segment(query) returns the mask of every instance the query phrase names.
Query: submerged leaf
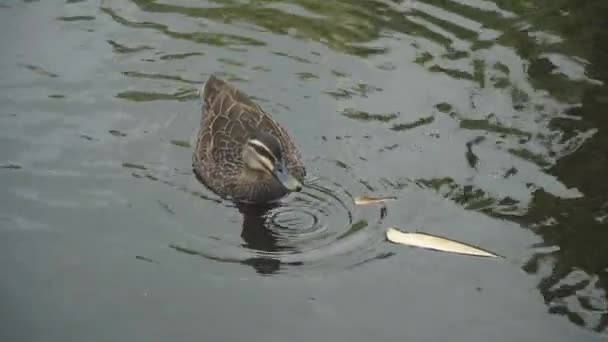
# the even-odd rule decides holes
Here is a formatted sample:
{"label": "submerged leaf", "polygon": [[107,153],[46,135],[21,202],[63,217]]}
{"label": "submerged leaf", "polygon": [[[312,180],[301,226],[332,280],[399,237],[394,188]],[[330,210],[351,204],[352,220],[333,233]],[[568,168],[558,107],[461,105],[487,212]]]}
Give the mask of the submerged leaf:
{"label": "submerged leaf", "polygon": [[500,256],[496,254],[459,242],[436,236],[423,233],[409,233],[403,232],[395,228],[391,227],[386,231],[386,236],[388,240],[395,243],[429,249],[459,254],[487,257],[491,257],[495,258]]}

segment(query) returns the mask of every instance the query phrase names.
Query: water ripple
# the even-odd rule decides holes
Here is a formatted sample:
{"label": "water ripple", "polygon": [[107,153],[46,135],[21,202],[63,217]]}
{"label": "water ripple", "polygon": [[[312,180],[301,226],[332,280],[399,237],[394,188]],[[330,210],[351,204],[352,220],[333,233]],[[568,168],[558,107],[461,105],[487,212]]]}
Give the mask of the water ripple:
{"label": "water ripple", "polygon": [[221,262],[245,264],[253,267],[258,273],[267,274],[281,273],[298,274],[303,270],[314,271],[338,270],[351,268],[379,258],[386,257],[386,253],[378,251],[378,244],[384,239],[379,227],[386,214],[386,207],[382,206],[373,215],[368,211],[360,211],[354,206],[352,196],[340,185],[320,178],[306,184],[302,192],[293,194],[277,204],[260,206],[242,205],[233,206],[242,214],[241,244],[236,240],[195,236],[189,236],[188,244],[196,244],[196,247],[186,247],[174,243],[170,247],[177,251]]}

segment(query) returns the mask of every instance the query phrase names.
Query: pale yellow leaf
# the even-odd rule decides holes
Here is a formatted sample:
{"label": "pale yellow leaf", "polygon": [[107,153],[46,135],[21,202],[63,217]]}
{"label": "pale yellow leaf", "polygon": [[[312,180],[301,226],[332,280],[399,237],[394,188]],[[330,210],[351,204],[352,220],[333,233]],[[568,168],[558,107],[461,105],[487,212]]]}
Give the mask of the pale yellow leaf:
{"label": "pale yellow leaf", "polygon": [[501,257],[498,255],[463,243],[433,235],[422,233],[415,233],[403,232],[395,228],[391,227],[387,229],[386,236],[388,240],[395,243],[429,249],[446,252],[469,255],[488,257]]}
{"label": "pale yellow leaf", "polygon": [[362,196],[358,196],[354,198],[354,201],[355,205],[363,205],[379,203],[383,203],[389,200],[393,200],[396,198],[394,197],[380,197]]}

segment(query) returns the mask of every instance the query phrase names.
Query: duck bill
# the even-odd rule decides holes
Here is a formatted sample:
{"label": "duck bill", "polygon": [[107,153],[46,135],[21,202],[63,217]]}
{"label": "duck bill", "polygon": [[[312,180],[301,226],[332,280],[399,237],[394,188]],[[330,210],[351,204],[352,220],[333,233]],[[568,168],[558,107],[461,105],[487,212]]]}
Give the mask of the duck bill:
{"label": "duck bill", "polygon": [[281,168],[276,168],[273,172],[275,177],[288,191],[292,192],[296,192],[302,190],[302,186],[301,182],[294,177],[289,172],[285,166]]}

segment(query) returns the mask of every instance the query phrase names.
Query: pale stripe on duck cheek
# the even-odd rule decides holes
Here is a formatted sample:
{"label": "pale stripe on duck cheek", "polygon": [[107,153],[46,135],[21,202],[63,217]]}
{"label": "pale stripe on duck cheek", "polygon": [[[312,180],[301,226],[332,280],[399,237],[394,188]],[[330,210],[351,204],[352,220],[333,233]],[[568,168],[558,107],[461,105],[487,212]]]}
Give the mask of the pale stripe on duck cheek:
{"label": "pale stripe on duck cheek", "polygon": [[255,149],[255,147],[250,144],[248,144],[244,152],[243,157],[246,164],[252,169],[260,171],[269,172],[273,172],[274,168],[274,164],[273,161]]}
{"label": "pale stripe on duck cheek", "polygon": [[270,150],[267,146],[258,140],[254,139],[248,141],[248,145],[259,155],[266,158],[272,162],[272,163],[276,162],[277,158]]}
{"label": "pale stripe on duck cheek", "polygon": [[272,172],[274,169],[274,163],[271,162],[271,160],[264,156],[258,154],[258,161],[262,164],[263,164],[266,169],[270,172]]}

